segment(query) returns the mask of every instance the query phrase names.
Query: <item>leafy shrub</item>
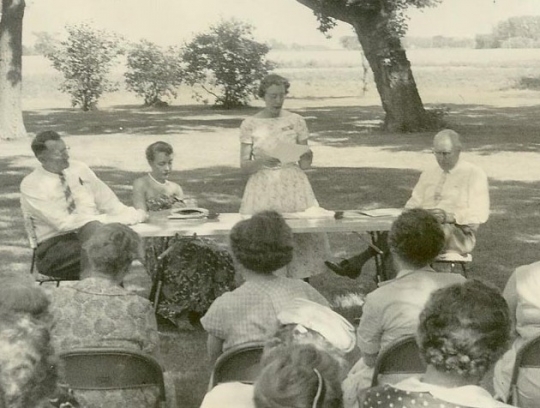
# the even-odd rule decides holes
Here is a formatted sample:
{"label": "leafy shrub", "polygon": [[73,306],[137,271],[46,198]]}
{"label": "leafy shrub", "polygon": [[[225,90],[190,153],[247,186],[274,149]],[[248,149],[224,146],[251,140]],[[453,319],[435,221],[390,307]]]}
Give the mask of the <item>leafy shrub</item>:
{"label": "leafy shrub", "polygon": [[52,48],[45,56],[52,61],[53,67],[63,73],[64,79],[60,86],[61,91],[67,93],[71,96],[71,102],[73,107],[79,106],[84,112],[95,108],[99,99],[104,92],[111,92],[118,89],[118,84],[110,81],[106,78],[118,55],[122,54],[119,37],[102,30],[97,30],[84,23],[77,25],[67,25],[68,38]]}
{"label": "leafy shrub", "polygon": [[179,51],[172,47],[165,50],[157,45],[146,40],[141,40],[140,42],[132,46],[127,55],[127,71],[124,75],[126,80],[126,85],[127,89],[144,98],[144,106],[159,106],[164,103],[163,99],[168,98],[172,99],[177,97],[177,93],[176,88],[182,83],[182,75],[181,60]]}
{"label": "leafy shrub", "polygon": [[[185,81],[191,85],[199,84],[204,91],[215,97],[215,103],[226,108],[238,107],[247,104],[257,88],[256,82],[264,77],[275,65],[265,59],[270,47],[254,40],[252,25],[233,20],[223,21],[211,27],[208,32],[197,35],[183,50],[183,60],[186,65],[185,72]],[[202,100],[203,96],[196,92],[196,98]]]}

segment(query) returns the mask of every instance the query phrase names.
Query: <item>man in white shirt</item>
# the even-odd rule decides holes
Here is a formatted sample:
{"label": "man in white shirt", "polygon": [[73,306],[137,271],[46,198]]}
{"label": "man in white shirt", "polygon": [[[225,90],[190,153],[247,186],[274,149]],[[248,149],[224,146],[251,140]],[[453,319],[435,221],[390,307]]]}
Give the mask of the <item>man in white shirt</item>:
{"label": "man in white shirt", "polygon": [[36,254],[37,269],[41,274],[68,279],[79,279],[81,273],[88,265],[81,247],[100,223],[118,222],[130,225],[145,221],[148,217],[145,212],[122,204],[110,188],[98,178],[85,163],[69,160],[68,148],[57,132],[45,131],[38,134],[34,139],[31,146],[34,153],[41,165],[23,179],[20,187],[21,195],[21,209],[32,220],[38,243]]}
{"label": "man in white shirt", "polygon": [[[487,177],[483,170],[472,164],[459,159],[462,147],[458,133],[452,130],[445,129],[435,135],[433,142],[433,153],[438,161],[422,173],[417,184],[414,188],[411,196],[404,208],[420,208],[429,210],[438,220],[444,230],[446,241],[443,252],[456,252],[462,254],[471,253],[476,243],[476,232],[480,224],[485,223],[489,216],[489,193]],[[339,275],[354,278],[358,277],[365,262],[375,255],[376,251],[371,247],[360,254],[339,263],[326,262],[327,266]],[[387,252],[386,234],[382,234],[382,238],[377,244],[383,252]]]}

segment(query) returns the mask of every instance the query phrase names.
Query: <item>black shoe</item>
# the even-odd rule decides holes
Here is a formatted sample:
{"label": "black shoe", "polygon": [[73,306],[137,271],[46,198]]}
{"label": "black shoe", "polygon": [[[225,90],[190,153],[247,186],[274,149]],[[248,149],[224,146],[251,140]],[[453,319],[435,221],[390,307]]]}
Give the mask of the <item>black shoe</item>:
{"label": "black shoe", "polygon": [[339,263],[340,264],[329,261],[325,261],[325,265],[331,270],[338,275],[341,276],[347,277],[353,279],[357,278],[359,274],[355,271],[348,268],[348,260],[344,260]]}

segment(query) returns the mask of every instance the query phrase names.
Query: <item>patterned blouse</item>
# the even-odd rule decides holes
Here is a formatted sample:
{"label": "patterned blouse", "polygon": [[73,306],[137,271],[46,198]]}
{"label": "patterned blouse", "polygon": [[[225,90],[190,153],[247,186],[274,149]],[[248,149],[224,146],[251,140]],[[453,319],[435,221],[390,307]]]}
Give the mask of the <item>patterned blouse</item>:
{"label": "patterned blouse", "polygon": [[[158,357],[159,351],[159,339],[154,312],[150,302],[104,278],[91,277],[77,282],[72,286],[55,288],[51,295],[51,308],[55,321],[52,331],[52,341],[58,353],[76,348],[93,347],[133,349]],[[74,395],[84,408],[105,407],[109,408],[140,407],[155,407],[159,393],[159,388],[152,386],[134,389],[102,390],[74,390]]]}
{"label": "patterned blouse", "polygon": [[55,321],[55,325],[52,331],[52,339],[57,351],[66,351],[74,348],[89,347],[112,347],[133,349],[157,356],[159,341],[157,326],[153,309],[149,301],[123,288],[104,278],[91,277],[80,281],[69,287],[58,287],[51,296],[51,308]]}

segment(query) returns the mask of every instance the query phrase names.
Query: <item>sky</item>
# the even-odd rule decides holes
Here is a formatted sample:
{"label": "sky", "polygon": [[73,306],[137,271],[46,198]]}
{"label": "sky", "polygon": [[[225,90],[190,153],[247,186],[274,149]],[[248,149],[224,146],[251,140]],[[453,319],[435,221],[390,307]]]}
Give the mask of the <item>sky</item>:
{"label": "sky", "polygon": [[[33,32],[63,33],[65,24],[88,22],[97,27],[114,31],[133,41],[144,38],[162,45],[180,44],[195,34],[206,30],[221,19],[236,18],[254,25],[256,38],[263,41],[273,39],[286,43],[322,45],[338,47],[340,37],[354,34],[349,24],[341,23],[332,31],[332,38],[328,39],[316,29],[317,23],[312,11],[294,0],[27,0],[24,23],[23,43],[30,45],[36,40]],[[483,33],[489,33],[495,24],[511,16],[522,15],[540,15],[540,0],[444,0],[438,7],[422,11],[414,10],[410,11],[409,36],[472,36]]]}

